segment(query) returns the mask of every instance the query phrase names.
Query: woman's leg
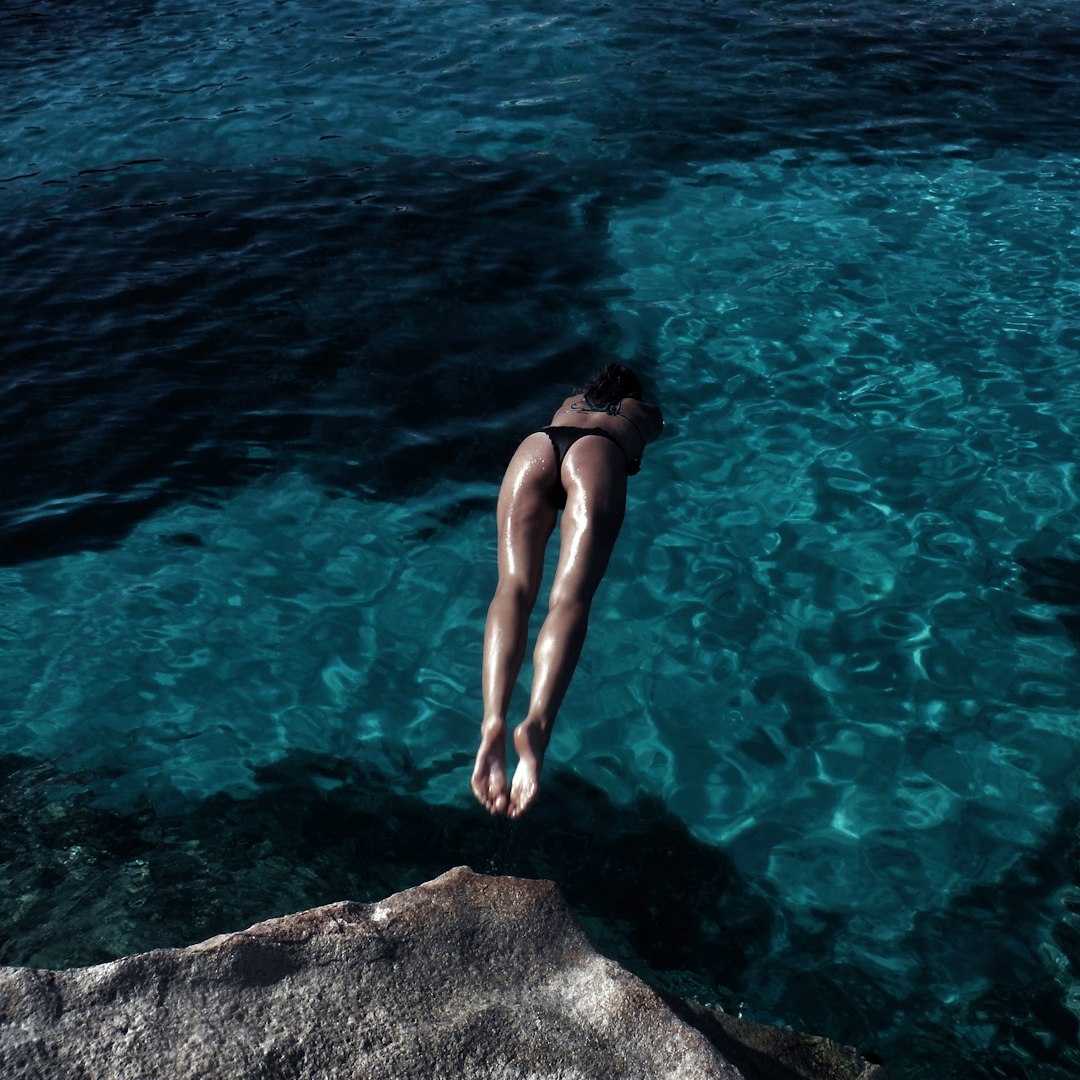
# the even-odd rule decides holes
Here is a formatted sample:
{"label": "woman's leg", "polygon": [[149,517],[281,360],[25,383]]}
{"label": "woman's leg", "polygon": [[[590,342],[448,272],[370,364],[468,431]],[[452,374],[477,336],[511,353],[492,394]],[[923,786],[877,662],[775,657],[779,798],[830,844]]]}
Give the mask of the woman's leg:
{"label": "woman's leg", "polygon": [[517,818],[534,802],[539,790],[539,775],[555,719],[575,670],[586,635],[591,602],[607,566],[622,523],[625,509],[626,479],[624,460],[619,450],[598,438],[578,441],[563,464],[563,482],[567,489],[567,503],[562,517],[560,559],[550,594],[549,611],[540,630],[534,652],[534,674],[528,714],[513,735],[519,759],[510,792],[508,814]]}
{"label": "woman's leg", "polygon": [[545,545],[553,530],[557,513],[549,494],[554,479],[555,455],[549,439],[541,433],[524,440],[508,467],[500,490],[497,512],[498,540],[498,583],[488,611],[484,643],[482,686],[484,709],[480,743],[472,777],[472,788],[479,801],[492,813],[505,813],[508,803],[505,757],[506,714],[525,651],[529,616],[537,598],[542,575]]}

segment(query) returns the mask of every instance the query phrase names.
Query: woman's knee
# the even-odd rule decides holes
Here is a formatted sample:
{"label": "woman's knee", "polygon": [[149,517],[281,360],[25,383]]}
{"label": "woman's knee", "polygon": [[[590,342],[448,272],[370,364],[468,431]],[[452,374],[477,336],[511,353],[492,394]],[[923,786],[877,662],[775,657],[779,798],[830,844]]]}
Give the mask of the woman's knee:
{"label": "woman's knee", "polygon": [[492,602],[492,606],[499,605],[512,607],[519,610],[530,611],[535,604],[539,589],[539,582],[534,583],[518,576],[513,576],[502,579],[498,582]]}
{"label": "woman's knee", "polygon": [[579,582],[558,582],[553,585],[549,599],[549,611],[564,613],[572,617],[580,615],[587,616],[595,593],[595,586]]}

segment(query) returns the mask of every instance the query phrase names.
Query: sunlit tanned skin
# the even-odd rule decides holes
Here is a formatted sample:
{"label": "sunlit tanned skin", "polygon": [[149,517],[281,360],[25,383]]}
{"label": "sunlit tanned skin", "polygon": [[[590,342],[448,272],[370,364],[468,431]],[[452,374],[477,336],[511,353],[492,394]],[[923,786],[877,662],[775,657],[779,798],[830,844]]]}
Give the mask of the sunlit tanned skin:
{"label": "sunlit tanned skin", "polygon": [[[592,600],[607,566],[624,517],[628,471],[664,426],[659,408],[632,396],[618,397],[619,390],[631,387],[640,397],[640,384],[629,370],[612,364],[595,375],[585,390],[566,399],[552,418],[551,427],[602,430],[612,437],[580,436],[564,452],[560,466],[554,441],[543,431],[525,437],[508,465],[498,497],[498,584],[488,611],[484,643],[482,684],[484,713],[472,784],[476,797],[489,812],[517,818],[533,804],[539,792],[539,776],[555,719],[576,667],[584,643]],[[546,543],[553,532],[564,495],[559,558],[546,613],[533,653],[534,671],[528,712],[512,736],[519,761],[508,788],[505,743],[510,699],[525,653],[529,618],[540,587]],[[590,390],[604,374],[609,402]],[[611,391],[612,372],[626,374],[632,382],[617,382]]]}

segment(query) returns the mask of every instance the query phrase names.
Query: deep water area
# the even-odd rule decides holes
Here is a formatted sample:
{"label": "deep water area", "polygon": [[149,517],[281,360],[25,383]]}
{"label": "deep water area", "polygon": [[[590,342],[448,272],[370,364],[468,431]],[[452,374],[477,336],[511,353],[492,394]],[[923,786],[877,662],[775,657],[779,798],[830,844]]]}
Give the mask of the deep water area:
{"label": "deep water area", "polygon": [[[620,4],[251,0],[217,3],[10,0],[0,15],[0,963],[59,968],[192,941],[322,902],[376,899],[457,866],[555,879],[599,947],[668,992],[843,1040],[883,1059],[893,1080],[1064,1080],[1080,1071],[1080,527],[1076,466],[1080,415],[1080,18],[1073,3],[676,0]],[[495,579],[494,499],[508,455],[588,373],[609,359],[634,365],[668,421],[630,485],[627,517],[548,756],[540,802],[520,823],[488,818],[467,788],[479,728],[481,631]]]}

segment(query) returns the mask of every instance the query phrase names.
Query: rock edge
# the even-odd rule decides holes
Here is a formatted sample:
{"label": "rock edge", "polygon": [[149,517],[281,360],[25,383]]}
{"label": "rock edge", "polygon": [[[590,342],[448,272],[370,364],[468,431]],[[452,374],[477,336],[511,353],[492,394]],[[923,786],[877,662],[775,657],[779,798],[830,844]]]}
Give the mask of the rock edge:
{"label": "rock edge", "polygon": [[827,1040],[745,1022],[691,1002],[667,999],[592,947],[554,883],[477,874],[461,866],[432,881],[373,904],[336,903],[265,922],[182,949],[157,950],[89,968],[56,971],[0,967],[0,1074],[12,1080],[163,1080],[184,1077],[256,1080],[435,1080],[582,1080],[597,1078],[684,1080],[884,1080],[884,1073],[851,1050]]}

